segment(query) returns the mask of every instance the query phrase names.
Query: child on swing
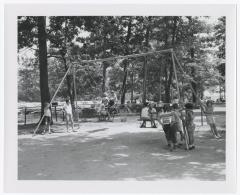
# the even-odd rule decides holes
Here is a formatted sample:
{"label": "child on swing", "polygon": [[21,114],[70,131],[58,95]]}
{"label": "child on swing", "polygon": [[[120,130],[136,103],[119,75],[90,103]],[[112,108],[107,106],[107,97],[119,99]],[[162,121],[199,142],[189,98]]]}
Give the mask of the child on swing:
{"label": "child on swing", "polygon": [[66,125],[68,134],[70,132],[69,129],[69,122],[71,122],[72,131],[74,131],[73,124],[73,120],[72,107],[70,103],[70,100],[68,99],[66,99],[66,103],[63,108],[63,109],[65,113],[66,119]]}

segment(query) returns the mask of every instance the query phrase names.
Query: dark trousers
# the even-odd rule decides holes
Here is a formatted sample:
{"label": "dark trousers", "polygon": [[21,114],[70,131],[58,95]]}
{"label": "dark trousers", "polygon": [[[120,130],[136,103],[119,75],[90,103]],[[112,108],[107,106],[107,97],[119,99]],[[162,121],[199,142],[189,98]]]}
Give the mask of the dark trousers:
{"label": "dark trousers", "polygon": [[213,122],[213,124],[210,124],[211,132],[212,130],[213,135],[218,136],[219,134],[217,130],[216,126]]}
{"label": "dark trousers", "polygon": [[177,143],[176,134],[176,128],[175,128],[169,124],[165,124],[167,125],[163,125],[163,129],[165,133],[166,138],[168,143],[172,143],[175,144]]}

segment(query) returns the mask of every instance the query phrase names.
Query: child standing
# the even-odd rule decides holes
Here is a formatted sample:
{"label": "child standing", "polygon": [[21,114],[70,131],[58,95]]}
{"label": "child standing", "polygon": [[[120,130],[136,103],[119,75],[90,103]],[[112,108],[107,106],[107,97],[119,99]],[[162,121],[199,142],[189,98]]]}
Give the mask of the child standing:
{"label": "child standing", "polygon": [[149,113],[151,121],[151,127],[153,128],[157,128],[155,121],[157,118],[157,112],[155,108],[154,109],[155,104],[154,103],[150,103],[149,106]]}
{"label": "child standing", "polygon": [[141,111],[141,118],[143,121],[142,126],[141,124],[140,128],[145,128],[146,126],[146,121],[149,120],[150,116],[149,118],[149,109],[148,104],[146,101],[143,105],[143,107]]}
{"label": "child standing", "polygon": [[193,121],[194,119],[193,105],[192,103],[189,103],[185,104],[185,126],[188,134],[189,140],[189,150],[195,149],[194,140],[194,135],[195,125]]}
{"label": "child standing", "polygon": [[171,125],[173,118],[173,112],[172,114],[170,104],[165,104],[163,108],[164,112],[164,113],[159,116],[159,122],[162,126],[167,140],[168,146],[169,148],[170,146],[170,151],[171,151],[176,148],[176,144],[177,142],[176,137],[176,133],[174,127],[173,129]]}
{"label": "child standing", "polygon": [[68,98],[66,101],[66,103],[63,108],[64,111],[66,116],[66,122],[67,132],[71,132],[69,130],[69,121],[71,122],[72,130],[73,131],[74,131],[73,128],[73,118],[72,111],[72,107]]}
{"label": "child standing", "polygon": [[208,100],[206,103],[206,105],[203,104],[202,106],[203,110],[204,114],[205,112],[207,124],[209,125],[213,134],[215,138],[219,138],[221,137],[218,132],[216,127],[213,115],[213,104],[211,100]]}
{"label": "child standing", "polygon": [[46,134],[45,133],[47,129],[49,134],[50,134],[52,133],[50,128],[51,122],[51,115],[50,104],[47,102],[45,102],[44,107],[44,119],[45,127],[43,132],[42,133],[42,134]]}
{"label": "child standing", "polygon": [[181,117],[182,119],[182,114],[180,113],[178,104],[176,103],[175,102],[172,106],[173,110],[173,120],[171,124],[173,129],[174,129],[176,133],[179,132],[181,137],[181,142],[184,138],[184,136],[182,126],[182,122]]}

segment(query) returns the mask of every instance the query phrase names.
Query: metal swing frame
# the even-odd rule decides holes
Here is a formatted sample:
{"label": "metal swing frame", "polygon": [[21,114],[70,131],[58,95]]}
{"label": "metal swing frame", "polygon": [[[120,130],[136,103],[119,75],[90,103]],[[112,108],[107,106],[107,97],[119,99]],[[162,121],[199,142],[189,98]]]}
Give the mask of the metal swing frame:
{"label": "metal swing frame", "polygon": [[[183,74],[185,76],[187,75],[184,71],[181,64],[178,59],[173,49],[171,48],[169,49],[161,50],[152,52],[148,52],[139,54],[134,54],[122,56],[118,56],[100,59],[90,60],[82,60],[80,61],[81,65],[83,62],[84,64],[100,62],[109,61],[120,59],[134,58],[143,56],[146,60],[146,56],[156,54],[167,53],[171,53],[172,63],[175,77],[177,85],[178,97],[180,102],[180,93],[178,80],[177,76],[176,65],[177,64],[179,66],[180,70]],[[50,105],[52,104],[54,100],[64,81],[69,73],[72,68],[73,70],[73,79],[74,85],[75,101],[75,105],[77,108],[77,100],[76,79],[76,66],[80,64],[79,63],[73,62],[68,62],[69,65],[67,70],[61,81],[58,86],[49,104]],[[33,132],[33,136],[35,136],[45,116],[44,113],[37,126],[34,130]],[[188,139],[188,135],[186,129],[184,135],[185,133],[186,146],[188,149],[188,142],[187,144]],[[196,97],[197,97],[196,93],[190,84],[190,87]],[[188,77],[185,78],[188,79]]]}

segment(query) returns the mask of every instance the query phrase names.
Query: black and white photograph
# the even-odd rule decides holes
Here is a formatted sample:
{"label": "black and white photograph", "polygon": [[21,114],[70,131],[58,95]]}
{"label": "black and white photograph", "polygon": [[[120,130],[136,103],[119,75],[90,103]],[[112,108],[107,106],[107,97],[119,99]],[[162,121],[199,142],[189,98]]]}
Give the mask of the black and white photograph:
{"label": "black and white photograph", "polygon": [[8,192],[46,192],[50,193],[89,192],[147,193],[164,192],[231,192],[235,190],[236,172],[236,104],[235,81],[236,60],[235,7],[231,5],[92,5],[69,4],[59,5],[8,5],[5,14],[5,79],[5,133],[5,187]]}
{"label": "black and white photograph", "polygon": [[226,21],[225,17],[190,16],[35,16],[18,16],[18,180],[154,180],[205,180],[210,181],[225,180],[225,133],[226,129],[225,114],[225,31]]}

